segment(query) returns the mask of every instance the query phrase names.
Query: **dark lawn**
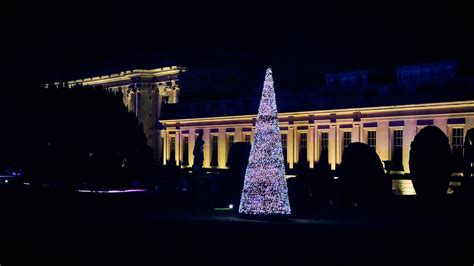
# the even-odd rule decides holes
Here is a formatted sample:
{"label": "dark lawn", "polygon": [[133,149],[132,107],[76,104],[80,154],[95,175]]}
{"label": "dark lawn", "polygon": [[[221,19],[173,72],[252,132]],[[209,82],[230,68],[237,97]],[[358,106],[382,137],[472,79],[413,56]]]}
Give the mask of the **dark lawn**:
{"label": "dark lawn", "polygon": [[[1,242],[0,265],[18,264],[31,259],[48,262],[61,262],[60,257],[67,256],[66,263],[77,261],[86,265],[98,263],[135,265],[145,263],[171,265],[189,262],[197,265],[204,260],[226,265],[239,263],[252,264],[260,260],[267,266],[271,261],[296,265],[326,265],[328,261],[350,265],[367,260],[383,265],[414,262],[411,257],[452,265],[462,259],[472,262],[473,224],[467,213],[473,210],[464,205],[450,203],[429,214],[417,208],[415,198],[398,199],[391,206],[378,211],[348,210],[335,211],[326,208],[285,220],[274,221],[242,219],[230,211],[217,211],[207,208],[190,208],[182,196],[166,200],[156,194],[150,193],[122,194],[91,194],[87,193],[65,194],[20,192],[1,194]],[[173,264],[164,263],[164,259],[173,260]]]}

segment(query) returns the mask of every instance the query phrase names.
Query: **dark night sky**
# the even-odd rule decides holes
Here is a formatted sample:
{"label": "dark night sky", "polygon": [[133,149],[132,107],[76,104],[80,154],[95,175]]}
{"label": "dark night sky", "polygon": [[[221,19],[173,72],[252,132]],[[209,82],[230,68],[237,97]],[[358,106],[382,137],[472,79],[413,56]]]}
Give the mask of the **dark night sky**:
{"label": "dark night sky", "polygon": [[[193,65],[211,64],[218,65],[235,60],[242,66],[254,64],[284,64],[290,61],[299,66],[317,71],[338,70],[366,67],[379,68],[396,64],[413,63],[449,59],[472,62],[474,43],[471,39],[473,20],[467,6],[428,3],[418,4],[399,2],[385,3],[378,5],[358,4],[317,4],[269,5],[250,3],[221,1],[219,5],[201,2],[193,5],[182,2],[172,4],[155,1],[151,4],[136,3],[117,4],[113,7],[104,5],[79,3],[75,5],[31,4],[27,10],[21,6],[11,7],[3,21],[8,38],[2,38],[8,49],[1,49],[11,69],[36,69],[27,81],[38,82],[106,73],[141,66],[161,66],[157,54],[173,55],[170,50],[180,55],[181,63]],[[223,57],[223,53],[240,55],[236,57]]]}

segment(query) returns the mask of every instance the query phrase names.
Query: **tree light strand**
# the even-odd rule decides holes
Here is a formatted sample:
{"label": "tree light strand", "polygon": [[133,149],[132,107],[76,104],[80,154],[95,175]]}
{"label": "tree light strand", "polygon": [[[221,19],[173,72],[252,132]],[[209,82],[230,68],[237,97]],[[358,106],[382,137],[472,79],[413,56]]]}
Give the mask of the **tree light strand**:
{"label": "tree light strand", "polygon": [[289,201],[287,184],[285,176],[284,156],[280,139],[280,133],[272,72],[271,68],[267,68],[266,74],[256,122],[256,127],[252,146],[246,171],[244,184],[239,209],[239,213],[245,214],[262,215],[287,215],[291,214],[291,210]]}

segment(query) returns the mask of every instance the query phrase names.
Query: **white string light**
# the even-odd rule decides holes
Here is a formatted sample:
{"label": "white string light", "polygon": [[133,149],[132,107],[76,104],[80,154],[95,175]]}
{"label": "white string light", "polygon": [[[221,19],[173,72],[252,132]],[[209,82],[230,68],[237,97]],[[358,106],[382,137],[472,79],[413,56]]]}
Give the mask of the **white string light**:
{"label": "white string light", "polygon": [[239,209],[239,213],[259,215],[291,214],[291,210],[289,202],[288,191],[285,175],[284,159],[280,135],[277,110],[272,72],[271,68],[267,68],[266,74],[256,122],[254,141],[251,148]]}

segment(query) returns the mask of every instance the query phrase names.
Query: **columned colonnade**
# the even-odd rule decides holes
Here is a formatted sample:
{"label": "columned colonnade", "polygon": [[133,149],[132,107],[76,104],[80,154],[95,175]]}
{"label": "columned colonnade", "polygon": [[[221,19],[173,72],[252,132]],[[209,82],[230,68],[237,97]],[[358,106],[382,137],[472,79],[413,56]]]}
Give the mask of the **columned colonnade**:
{"label": "columned colonnade", "polygon": [[[332,169],[341,163],[345,145],[351,142],[363,142],[373,146],[382,161],[393,160],[393,151],[398,148],[402,149],[401,160],[405,173],[410,172],[408,163],[410,147],[412,141],[421,128],[428,125],[435,125],[445,132],[451,143],[453,136],[453,129],[458,128],[464,129],[454,134],[465,134],[468,129],[474,127],[474,101],[392,106],[288,113],[279,113],[281,135],[286,135],[286,161],[291,169],[298,163],[301,149],[306,145],[306,158],[311,169],[319,161],[326,142],[328,159]],[[226,168],[227,160],[232,140],[238,142],[253,141],[254,123],[255,115],[171,120],[161,120],[165,128],[161,133],[164,145],[163,164],[170,163],[170,157],[174,156],[173,162],[179,165],[183,162],[183,156],[188,156],[188,167],[193,165],[193,150],[197,131],[202,129],[204,142],[204,167]],[[218,150],[217,163],[212,163],[213,144],[213,136],[217,136],[217,144]],[[184,148],[187,141],[187,150]]]}

